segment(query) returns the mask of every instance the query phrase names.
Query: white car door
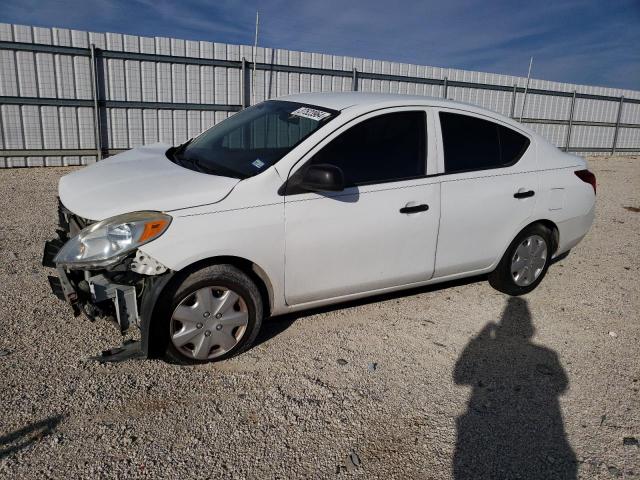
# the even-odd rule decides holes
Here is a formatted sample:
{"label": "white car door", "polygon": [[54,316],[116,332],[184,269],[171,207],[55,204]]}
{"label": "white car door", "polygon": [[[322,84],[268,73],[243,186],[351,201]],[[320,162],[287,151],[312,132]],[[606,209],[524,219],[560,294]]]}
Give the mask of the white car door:
{"label": "white car door", "polygon": [[435,271],[435,278],[484,270],[495,263],[518,232],[528,224],[540,191],[534,142],[525,132],[516,130],[492,118],[470,112],[453,109],[438,109],[437,117],[440,158],[442,208]]}
{"label": "white car door", "polygon": [[434,154],[427,155],[426,127],[427,113],[423,107],[389,109],[363,116],[340,128],[312,150],[293,169],[291,175],[301,175],[306,166],[313,164],[333,164],[344,171],[346,189],[338,192],[288,192],[285,197],[285,298],[290,306],[429,280],[433,273],[440,207],[440,189],[438,179],[426,177],[426,157],[435,158],[435,147],[429,148]]}

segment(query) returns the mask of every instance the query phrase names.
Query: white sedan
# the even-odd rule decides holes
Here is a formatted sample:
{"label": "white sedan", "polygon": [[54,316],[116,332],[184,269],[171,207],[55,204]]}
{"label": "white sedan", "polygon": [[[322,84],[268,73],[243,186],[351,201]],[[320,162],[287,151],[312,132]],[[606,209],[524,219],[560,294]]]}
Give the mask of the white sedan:
{"label": "white sedan", "polygon": [[135,325],[142,330],[141,351],[143,355],[162,355],[178,361],[199,362],[223,359],[248,349],[256,337],[264,317],[485,273],[493,287],[512,296],[531,292],[542,280],[552,260],[566,253],[584,237],[593,222],[596,188],[595,178],[582,158],[562,152],[522,124],[481,108],[434,98],[360,93],[320,93],[288,96],[245,109],[179,147],[157,144],[136,148],[64,176],[59,185],[61,237],[46,244],[43,264],[57,268],[58,277],[49,277],[54,290],[79,313],[116,319],[123,331]]}

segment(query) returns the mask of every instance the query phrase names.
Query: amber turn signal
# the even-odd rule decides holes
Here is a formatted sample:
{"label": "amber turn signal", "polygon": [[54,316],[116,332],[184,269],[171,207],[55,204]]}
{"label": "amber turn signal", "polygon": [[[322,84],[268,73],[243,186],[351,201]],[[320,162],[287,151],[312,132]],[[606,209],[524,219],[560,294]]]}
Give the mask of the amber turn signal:
{"label": "amber turn signal", "polygon": [[162,219],[160,220],[152,221],[145,224],[143,231],[138,241],[141,242],[147,241],[154,238],[159,235],[165,230],[169,222],[166,220]]}

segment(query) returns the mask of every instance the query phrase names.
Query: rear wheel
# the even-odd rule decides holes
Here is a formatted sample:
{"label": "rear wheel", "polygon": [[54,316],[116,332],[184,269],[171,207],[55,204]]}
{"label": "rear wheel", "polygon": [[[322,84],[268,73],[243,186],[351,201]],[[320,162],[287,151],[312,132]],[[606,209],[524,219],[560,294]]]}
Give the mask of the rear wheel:
{"label": "rear wheel", "polygon": [[489,283],[497,290],[510,295],[516,296],[528,293],[535,289],[543,279],[547,271],[551,257],[553,253],[552,232],[546,227],[540,224],[534,224],[524,229],[512,242],[495,270],[489,276]]}
{"label": "rear wheel", "polygon": [[248,349],[256,338],[262,322],[263,310],[260,293],[252,280],[239,269],[231,265],[213,265],[192,273],[185,278],[170,299],[162,308],[155,328],[161,329],[168,359],[181,363],[202,363],[220,360],[234,356]]}

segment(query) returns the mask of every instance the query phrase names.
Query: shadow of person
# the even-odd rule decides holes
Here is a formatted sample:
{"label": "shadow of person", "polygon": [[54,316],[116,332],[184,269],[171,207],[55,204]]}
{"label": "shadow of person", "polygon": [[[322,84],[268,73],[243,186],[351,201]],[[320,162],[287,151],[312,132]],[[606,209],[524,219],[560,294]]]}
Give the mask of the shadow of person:
{"label": "shadow of person", "polygon": [[568,379],[555,352],[530,342],[535,332],[526,300],[512,297],[508,301],[499,323],[490,322],[467,345],[456,363],[453,375],[455,383],[473,387],[467,411],[457,419],[457,440],[453,463],[454,478],[458,480],[477,479],[575,479],[577,475],[575,455],[566,438],[558,397],[568,387]]}
{"label": "shadow of person", "polygon": [[34,423],[30,424],[25,427],[0,437],[0,459],[6,457],[27,447],[33,443],[40,440],[44,437],[53,433],[58,424],[64,419],[64,415],[55,415]]}

